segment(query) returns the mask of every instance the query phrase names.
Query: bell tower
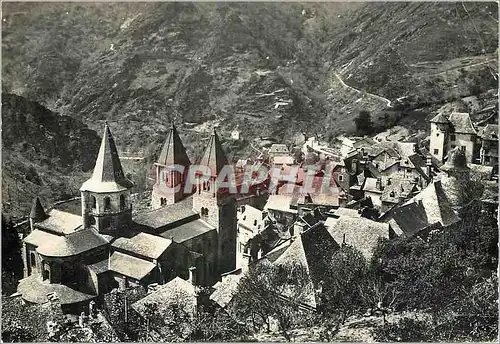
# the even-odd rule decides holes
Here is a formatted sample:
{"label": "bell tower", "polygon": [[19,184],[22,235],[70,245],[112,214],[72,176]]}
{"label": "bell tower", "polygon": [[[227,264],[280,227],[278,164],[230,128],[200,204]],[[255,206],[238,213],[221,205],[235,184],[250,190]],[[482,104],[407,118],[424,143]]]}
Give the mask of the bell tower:
{"label": "bell tower", "polygon": [[124,228],[129,226],[132,220],[132,206],[130,200],[130,190],[134,184],[124,175],[118,154],[114,139],[106,122],[102,140],[92,177],[84,183],[80,189],[81,193],[82,210],[83,224],[84,228],[94,227],[102,234],[116,235],[120,229]]}
{"label": "bell tower", "polygon": [[207,167],[210,171],[210,175],[207,180],[203,180],[198,176],[196,182],[196,190],[193,196],[193,210],[199,213],[201,218],[216,228],[218,235],[218,268],[220,274],[234,270],[236,267],[236,246],[237,216],[236,203],[234,197],[227,190],[219,188],[217,184],[217,177],[223,168],[228,165],[228,161],[221,145],[218,135],[214,129],[199,165]]}
{"label": "bell tower", "polygon": [[184,188],[186,178],[190,162],[183,144],[178,134],[176,127],[172,125],[158,160],[155,164],[156,174],[156,181],[153,187],[151,205],[153,209],[157,209],[165,205],[169,205],[177,202],[181,200],[185,197]]}

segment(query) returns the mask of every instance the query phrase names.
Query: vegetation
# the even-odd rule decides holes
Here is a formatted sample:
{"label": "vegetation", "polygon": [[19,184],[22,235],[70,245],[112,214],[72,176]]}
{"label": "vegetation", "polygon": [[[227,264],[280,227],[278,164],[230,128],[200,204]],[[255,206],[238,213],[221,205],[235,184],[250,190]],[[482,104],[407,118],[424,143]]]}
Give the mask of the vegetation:
{"label": "vegetation", "polygon": [[12,222],[7,220],[2,213],[2,230],[1,228],[2,236],[2,295],[11,295],[16,291],[18,282],[23,276],[23,265],[21,253],[21,242],[18,234]]}
{"label": "vegetation", "polygon": [[290,330],[298,326],[306,324],[311,315],[304,304],[311,297],[315,297],[310,278],[307,271],[300,265],[292,266],[275,266],[263,263],[252,266],[247,274],[242,277],[232,308],[237,319],[250,325],[254,331],[258,331],[263,327],[268,333],[271,329],[271,319],[276,320],[278,332],[288,341],[292,340]]}
{"label": "vegetation", "polygon": [[370,113],[365,110],[363,110],[359,112],[358,116],[354,118],[354,121],[356,126],[357,134],[361,136],[368,135],[372,133],[374,129],[373,124]]}

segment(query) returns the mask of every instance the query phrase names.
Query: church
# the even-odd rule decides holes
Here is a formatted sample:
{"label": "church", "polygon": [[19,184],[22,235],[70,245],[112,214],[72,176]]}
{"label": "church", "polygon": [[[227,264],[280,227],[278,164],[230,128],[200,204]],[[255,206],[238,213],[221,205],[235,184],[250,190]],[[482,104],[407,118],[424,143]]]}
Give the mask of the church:
{"label": "church", "polygon": [[[191,163],[176,129],[172,125],[158,160],[155,164],[156,180],[152,193],[151,210],[132,216],[131,189],[135,184],[124,175],[114,139],[106,122],[99,152],[92,176],[80,188],[81,214],[76,214],[55,208],[45,210],[38,197],[34,200],[30,216],[30,232],[23,240],[24,278],[19,282],[18,291],[26,302],[45,303],[56,294],[63,309],[69,312],[81,309],[92,300],[100,300],[104,294],[116,288],[122,289],[136,285],[164,284],[179,276],[201,286],[212,286],[219,280],[221,275],[236,270],[237,240],[237,207],[235,197],[217,186],[216,176],[228,162],[217,133],[213,131],[199,165],[209,167],[212,175],[203,181],[198,178],[190,192],[185,192],[186,174],[171,168],[174,164],[189,167]],[[166,192],[167,188],[176,188],[177,192]]]}

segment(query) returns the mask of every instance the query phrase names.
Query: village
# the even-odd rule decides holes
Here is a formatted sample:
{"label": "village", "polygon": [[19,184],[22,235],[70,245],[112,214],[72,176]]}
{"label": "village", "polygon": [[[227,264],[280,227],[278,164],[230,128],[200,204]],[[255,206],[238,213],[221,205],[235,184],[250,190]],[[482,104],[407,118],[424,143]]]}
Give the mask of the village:
{"label": "village", "polygon": [[[120,318],[126,329],[134,316],[146,331],[140,338],[147,340],[165,340],[165,319],[155,326],[150,317],[170,317],[172,322],[179,322],[171,310],[180,307],[188,318],[194,318],[198,308],[216,309],[239,324],[246,322],[240,317],[242,285],[271,269],[284,269],[288,277],[281,281],[270,279],[265,283],[283,283],[282,287],[273,289],[277,301],[293,304],[300,312],[314,314],[324,310],[325,270],[333,254],[345,247],[353,248],[367,262],[371,261],[381,240],[416,237],[427,240],[438,232],[445,232],[462,221],[463,210],[479,199],[481,211],[495,217],[498,209],[498,125],[491,123],[473,123],[468,112],[437,113],[430,121],[428,145],[386,136],[338,137],[334,146],[303,135],[299,146],[274,143],[255,157],[229,162],[214,127],[199,166],[206,166],[211,173],[203,178],[196,174],[193,181],[182,171],[172,166],[192,166],[176,127],[172,125],[155,167],[156,178],[148,211],[133,212],[132,182],[123,171],[111,128],[106,124],[92,177],[81,186],[81,197],[49,206],[37,197],[33,202],[28,229],[22,233],[24,272],[16,293],[9,297],[27,305],[55,305],[64,320],[46,322],[49,338],[58,338],[63,328],[77,328],[91,333],[97,322],[106,327],[113,340],[125,340],[131,336],[126,330],[119,330],[110,314],[110,300],[123,308]],[[227,165],[236,171],[233,191],[220,186],[218,176]],[[286,334],[280,317],[270,313],[264,322],[267,327]],[[383,297],[369,309],[369,314],[385,314],[390,306]],[[264,177],[249,185],[243,178],[250,165],[252,171],[265,171]],[[141,291],[134,297],[119,298],[131,290]],[[230,139],[239,140],[240,132],[235,129]]]}

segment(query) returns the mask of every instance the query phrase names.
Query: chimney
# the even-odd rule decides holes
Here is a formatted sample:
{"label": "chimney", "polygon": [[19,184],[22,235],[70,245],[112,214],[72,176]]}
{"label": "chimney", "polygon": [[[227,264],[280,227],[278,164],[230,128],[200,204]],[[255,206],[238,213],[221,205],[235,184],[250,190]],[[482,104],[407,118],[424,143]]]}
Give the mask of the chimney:
{"label": "chimney", "polygon": [[192,285],[196,285],[196,267],[192,266],[188,269],[189,271],[189,281]]}
{"label": "chimney", "polygon": [[426,161],[426,173],[429,178],[432,178],[432,160],[430,156],[427,156]]}

